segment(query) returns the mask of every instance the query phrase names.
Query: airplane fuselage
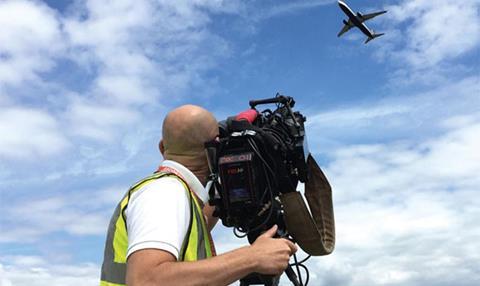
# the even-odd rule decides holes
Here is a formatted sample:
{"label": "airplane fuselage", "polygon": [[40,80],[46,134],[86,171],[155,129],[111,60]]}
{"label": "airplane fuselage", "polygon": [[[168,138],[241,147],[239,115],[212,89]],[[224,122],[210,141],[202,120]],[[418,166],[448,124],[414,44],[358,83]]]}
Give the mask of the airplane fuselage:
{"label": "airplane fuselage", "polygon": [[350,8],[347,4],[342,1],[338,1],[338,3],[343,12],[347,15],[354,25],[361,30],[364,34],[370,38],[373,38],[373,34],[371,30],[360,20]]}

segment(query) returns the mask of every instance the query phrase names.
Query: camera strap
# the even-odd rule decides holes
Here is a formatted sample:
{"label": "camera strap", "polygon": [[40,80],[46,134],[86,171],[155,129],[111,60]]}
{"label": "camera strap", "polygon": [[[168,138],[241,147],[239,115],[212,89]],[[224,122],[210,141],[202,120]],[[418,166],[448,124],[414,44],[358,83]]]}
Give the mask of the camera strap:
{"label": "camera strap", "polygon": [[308,181],[305,184],[305,196],[307,200],[310,213],[300,192],[295,192],[285,193],[281,195],[281,200],[284,207],[285,217],[285,223],[290,234],[304,251],[309,254],[314,256],[327,255],[333,251],[335,244],[335,229],[331,187],[326,177],[310,153],[307,160],[307,165],[310,173]]}

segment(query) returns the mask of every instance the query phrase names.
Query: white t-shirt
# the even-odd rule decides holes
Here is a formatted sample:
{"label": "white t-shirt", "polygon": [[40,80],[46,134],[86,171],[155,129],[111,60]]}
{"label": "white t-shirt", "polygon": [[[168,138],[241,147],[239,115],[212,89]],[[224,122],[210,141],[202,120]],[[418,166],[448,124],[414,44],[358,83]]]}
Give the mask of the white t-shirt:
{"label": "white t-shirt", "polygon": [[[190,215],[190,206],[188,196],[182,184],[178,179],[171,177],[165,177],[153,181],[143,186],[132,194],[127,207],[125,211],[128,235],[128,242],[127,257],[134,252],[138,250],[150,248],[168,251],[178,259],[181,247],[186,234],[188,230]],[[192,172],[182,165],[174,161],[166,160],[162,162],[162,166],[176,170],[187,183],[193,192],[202,200],[204,204],[208,201],[208,194],[198,179]]]}

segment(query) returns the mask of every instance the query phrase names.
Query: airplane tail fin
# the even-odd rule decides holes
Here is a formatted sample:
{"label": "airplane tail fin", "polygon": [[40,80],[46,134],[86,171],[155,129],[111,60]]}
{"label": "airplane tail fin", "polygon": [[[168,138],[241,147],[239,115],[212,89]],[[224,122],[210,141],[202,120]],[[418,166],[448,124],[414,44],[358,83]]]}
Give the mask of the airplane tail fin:
{"label": "airplane tail fin", "polygon": [[382,33],[376,34],[374,32],[373,37],[368,37],[365,42],[366,45],[369,41],[370,41],[385,34],[386,33]]}

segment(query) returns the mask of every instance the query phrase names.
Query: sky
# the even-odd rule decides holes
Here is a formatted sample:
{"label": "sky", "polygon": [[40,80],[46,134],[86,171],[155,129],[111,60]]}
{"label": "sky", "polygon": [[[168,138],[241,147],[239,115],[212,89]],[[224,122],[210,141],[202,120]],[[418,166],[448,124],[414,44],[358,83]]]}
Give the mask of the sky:
{"label": "sky", "polygon": [[[310,285],[399,285],[465,286],[480,285],[480,195],[480,0],[383,0],[347,1],[353,10],[365,13],[386,9],[388,13],[367,22],[368,27],[386,34],[365,45],[365,36],[356,28],[337,39],[345,16],[333,0],[278,1],[202,0],[153,1],[139,0],[95,1],[91,0],[53,1],[1,0],[0,5],[0,223],[0,286],[97,285],[108,221],[118,201],[131,184],[154,171],[162,159],[157,149],[163,117],[172,108],[189,103],[206,107],[220,120],[247,109],[249,100],[272,97],[278,92],[296,98],[296,106],[307,118],[306,130],[310,149],[332,184],[337,238],[335,251],[329,256],[313,257],[306,263],[310,271]],[[248,243],[234,237],[232,230],[218,224],[213,234],[220,253]],[[283,278],[280,285],[291,285]]]}

